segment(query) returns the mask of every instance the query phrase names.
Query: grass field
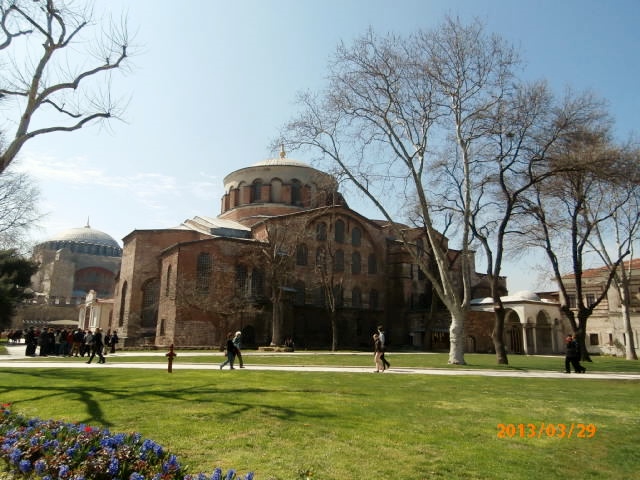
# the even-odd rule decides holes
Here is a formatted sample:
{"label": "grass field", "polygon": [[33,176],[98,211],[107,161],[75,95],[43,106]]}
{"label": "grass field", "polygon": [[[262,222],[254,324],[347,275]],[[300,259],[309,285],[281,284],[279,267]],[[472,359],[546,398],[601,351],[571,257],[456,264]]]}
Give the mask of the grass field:
{"label": "grass field", "polygon": [[[640,382],[627,380],[530,379],[477,376],[380,375],[371,374],[258,371],[179,370],[170,375],[163,370],[38,368],[12,369],[6,361],[0,371],[0,402],[12,402],[12,409],[29,416],[60,419],[107,427],[113,431],[137,431],[165,446],[194,472],[209,472],[215,467],[234,468],[241,472],[255,471],[257,479],[297,479],[300,471],[312,470],[314,479],[565,479],[637,479],[640,460],[636,447],[640,441],[640,403],[638,397]],[[355,354],[341,355],[246,355],[247,363],[371,365],[371,357]],[[390,354],[393,367],[446,367],[446,355]],[[560,371],[560,357],[512,357],[507,368]],[[587,368],[594,371],[638,373],[638,362],[599,356]],[[468,368],[496,368],[492,355],[467,355]],[[221,355],[179,356],[176,361],[192,362],[221,361]],[[566,428],[564,438],[559,438],[562,427]]]}

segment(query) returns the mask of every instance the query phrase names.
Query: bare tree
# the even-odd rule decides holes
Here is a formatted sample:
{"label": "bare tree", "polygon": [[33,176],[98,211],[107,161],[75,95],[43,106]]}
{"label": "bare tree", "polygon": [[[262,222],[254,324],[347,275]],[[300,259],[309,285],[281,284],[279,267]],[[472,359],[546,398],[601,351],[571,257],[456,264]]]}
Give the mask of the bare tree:
{"label": "bare tree", "polygon": [[59,0],[0,0],[0,56],[3,66],[0,76],[0,98],[16,107],[16,117],[5,147],[0,152],[0,172],[4,171],[16,157],[26,142],[38,136],[55,132],[72,132],[96,121],[116,118],[121,114],[122,106],[111,97],[112,72],[127,69],[130,41],[125,20],[119,26],[112,23],[104,28],[101,38],[90,38],[87,34],[95,28],[90,7],[82,8],[72,3]]}
{"label": "bare tree", "polygon": [[[585,341],[587,321],[593,311],[606,296],[617,269],[629,252],[622,252],[614,260],[604,286],[593,298],[585,296],[583,272],[598,254],[590,250],[590,244],[596,237],[598,226],[610,220],[617,211],[624,206],[624,202],[611,202],[612,198],[603,194],[607,189],[602,187],[621,174],[621,152],[612,142],[610,132],[610,121],[603,104],[593,100],[589,108],[579,109],[574,113],[583,117],[578,127],[555,146],[556,163],[567,167],[563,173],[558,174],[535,186],[535,194],[528,198],[530,212],[537,223],[537,231],[531,231],[533,241],[543,248],[550,262],[560,293],[561,309],[579,339],[583,360],[590,360]],[[569,291],[575,292],[575,313],[570,301]]]}
{"label": "bare tree", "polygon": [[13,248],[25,253],[28,249],[28,234],[34,227],[36,223],[42,216],[39,212],[37,206],[40,194],[39,190],[31,178],[24,172],[19,173],[6,169],[0,176],[0,249],[8,249]]}
{"label": "bare tree", "polygon": [[259,252],[257,261],[263,266],[272,309],[272,326],[271,345],[276,346],[284,344],[283,324],[282,299],[284,290],[290,283],[295,266],[297,245],[306,234],[307,223],[305,218],[300,216],[288,216],[288,217],[268,219],[263,224],[264,228],[258,235],[261,241],[258,248]]}
{"label": "bare tree", "polygon": [[[614,272],[612,283],[616,290],[620,299],[621,314],[626,338],[625,347],[625,358],[631,360],[638,360],[635,346],[634,333],[631,326],[631,310],[632,294],[630,289],[633,269],[634,247],[640,239],[640,172],[639,151],[635,148],[628,146],[625,153],[626,161],[620,162],[620,173],[613,178],[614,182],[607,182],[602,185],[601,195],[609,204],[609,209],[613,212],[606,222],[595,224],[595,239],[589,239],[589,245],[598,253],[608,272]],[[629,252],[628,260],[617,268],[614,260],[624,257]],[[614,239],[615,246],[606,241],[611,235]]]}
{"label": "bare tree", "polygon": [[[470,300],[469,229],[471,174],[469,168],[472,142],[484,132],[483,118],[501,98],[517,60],[512,49],[498,38],[487,36],[478,22],[465,26],[448,17],[441,26],[432,32],[420,32],[405,39],[390,35],[381,39],[370,31],[354,42],[352,47],[340,45],[330,66],[330,83],[323,95],[302,94],[299,99],[303,112],[286,127],[284,136],[291,147],[303,147],[319,153],[319,158],[333,161],[393,226],[394,211],[414,202],[416,198],[429,248],[429,254],[418,258],[415,246],[407,239],[404,230],[394,227],[394,232],[426,275],[451,315],[449,364],[464,364],[463,326]],[[457,238],[462,245],[463,287],[460,292],[449,268],[448,251],[437,229],[433,198],[427,184],[433,177],[433,166],[439,159],[435,148],[438,143],[452,137],[462,153],[465,165],[460,185],[464,192],[462,229]],[[431,261],[438,267],[435,271],[429,267]]]}

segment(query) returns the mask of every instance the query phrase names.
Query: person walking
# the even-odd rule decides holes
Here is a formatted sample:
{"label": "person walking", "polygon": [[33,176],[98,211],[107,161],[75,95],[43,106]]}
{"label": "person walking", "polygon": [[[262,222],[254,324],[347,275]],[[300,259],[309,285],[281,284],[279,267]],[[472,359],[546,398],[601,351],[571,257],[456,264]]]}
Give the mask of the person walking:
{"label": "person walking", "polygon": [[119,340],[116,329],[111,336],[110,349],[110,353],[112,354],[116,353],[116,346]]}
{"label": "person walking", "polygon": [[565,339],[565,346],[566,350],[565,357],[565,373],[571,373],[571,365],[576,373],[585,373],[587,369],[580,364],[580,352],[579,345],[577,340],[576,335],[568,335]]}
{"label": "person walking", "polygon": [[90,364],[95,356],[98,355],[99,359],[98,363],[105,364],[105,359],[103,355],[104,344],[103,341],[102,332],[100,328],[96,328],[96,329],[93,335],[92,352],[89,360],[85,363]]}
{"label": "person walking", "polygon": [[241,331],[236,331],[232,341],[235,348],[234,352],[239,362],[239,368],[244,368],[242,356],[241,351]]}
{"label": "person walking", "polygon": [[382,344],[380,339],[380,335],[377,333],[373,333],[374,351],[374,360],[376,367],[375,373],[379,373],[384,371],[384,367],[383,363],[381,359],[383,353],[382,348]]}
{"label": "person walking", "polygon": [[379,326],[378,327],[378,332],[379,338],[381,345],[381,361],[383,365],[383,370],[390,368],[390,363],[386,360],[385,356],[386,348],[386,338],[384,333],[384,329],[382,325],[381,325]]}
{"label": "person walking", "polygon": [[230,332],[227,336],[226,346],[225,350],[227,358],[220,366],[221,371],[225,365],[229,364],[231,370],[234,370],[235,348],[233,341],[234,334]]}

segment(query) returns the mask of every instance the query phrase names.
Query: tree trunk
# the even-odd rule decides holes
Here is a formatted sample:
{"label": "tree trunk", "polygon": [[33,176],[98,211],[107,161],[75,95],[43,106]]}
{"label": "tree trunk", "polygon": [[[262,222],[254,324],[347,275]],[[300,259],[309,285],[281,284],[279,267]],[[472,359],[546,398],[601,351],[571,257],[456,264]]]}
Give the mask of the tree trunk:
{"label": "tree trunk", "polygon": [[504,339],[504,329],[505,311],[504,307],[495,306],[495,319],[494,328],[491,335],[496,354],[497,363],[507,365],[508,363],[508,359]]}
{"label": "tree trunk", "polygon": [[283,344],[282,331],[282,310],[281,306],[280,301],[274,301],[272,304],[272,336],[270,346],[277,346]]}
{"label": "tree trunk", "polygon": [[464,314],[460,312],[456,314],[451,313],[450,339],[449,364],[461,365],[465,365],[466,363],[464,359]]}
{"label": "tree trunk", "polygon": [[633,331],[631,327],[631,323],[630,314],[628,306],[628,297],[626,297],[626,293],[623,288],[619,289],[621,300],[621,314],[623,321],[625,335],[626,339],[625,346],[625,358],[629,360],[638,360],[637,354],[635,350],[635,345]]}
{"label": "tree trunk", "polygon": [[336,351],[337,349],[338,344],[337,323],[337,316],[335,311],[331,311],[330,314],[330,319],[332,336],[331,351]]}

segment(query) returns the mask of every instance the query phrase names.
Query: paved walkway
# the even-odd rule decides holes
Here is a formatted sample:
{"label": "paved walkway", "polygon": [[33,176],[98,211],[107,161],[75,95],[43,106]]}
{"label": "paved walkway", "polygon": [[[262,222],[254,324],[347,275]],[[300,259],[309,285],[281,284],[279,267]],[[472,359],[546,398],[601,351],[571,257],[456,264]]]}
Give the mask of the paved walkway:
{"label": "paved walkway", "polygon": [[[24,344],[6,346],[10,355],[0,355],[0,368],[52,368],[56,367],[73,368],[127,368],[150,369],[167,369],[167,362],[119,362],[118,359],[129,356],[144,357],[144,356],[165,357],[165,352],[120,352],[106,356],[106,364],[97,364],[96,358],[92,364],[86,364],[86,357],[77,359],[77,362],[60,361],[52,357],[46,361],[39,359],[32,359],[24,355],[25,348]],[[562,372],[529,371],[525,370],[490,370],[458,368],[394,368],[386,370],[385,374],[457,375],[526,378],[593,379],[640,380],[640,374],[595,373],[577,374],[568,375]],[[329,372],[372,373],[373,367],[300,366],[284,365],[256,365],[250,363],[251,353],[247,352],[242,355],[245,360],[245,370],[296,371],[315,372]],[[173,370],[197,369],[204,370],[219,370],[219,364],[223,359],[220,353],[211,353],[212,363],[189,363],[187,357],[207,355],[202,353],[178,352],[178,357],[173,364]],[[295,353],[298,355],[307,354],[314,355],[310,352]],[[361,355],[372,355],[366,352]],[[268,352],[261,352],[265,356]],[[351,351],[348,355],[354,355]]]}

